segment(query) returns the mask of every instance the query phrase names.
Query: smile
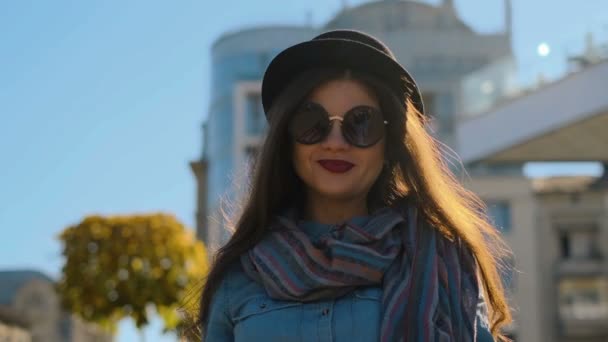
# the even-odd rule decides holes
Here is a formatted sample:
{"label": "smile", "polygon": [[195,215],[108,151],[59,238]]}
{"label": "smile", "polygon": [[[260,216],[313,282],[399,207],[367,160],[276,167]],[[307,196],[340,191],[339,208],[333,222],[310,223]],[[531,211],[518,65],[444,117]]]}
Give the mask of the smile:
{"label": "smile", "polygon": [[348,171],[354,167],[355,165],[349,162],[341,160],[319,160],[318,163],[324,168],[329,171],[333,173],[344,173]]}

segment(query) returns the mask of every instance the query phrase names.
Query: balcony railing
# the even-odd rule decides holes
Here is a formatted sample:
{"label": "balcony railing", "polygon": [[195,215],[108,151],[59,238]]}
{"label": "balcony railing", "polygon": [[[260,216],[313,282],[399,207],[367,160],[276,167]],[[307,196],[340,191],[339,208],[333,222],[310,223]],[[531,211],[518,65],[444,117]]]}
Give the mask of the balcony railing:
{"label": "balcony railing", "polygon": [[[558,326],[561,335],[565,337],[608,337],[608,275],[604,274],[589,275],[589,273],[597,273],[588,271],[586,276],[576,275],[564,275],[558,279]],[[595,267],[596,263],[589,263],[587,266]],[[565,264],[569,267],[575,264]]]}
{"label": "balcony railing", "polygon": [[593,305],[564,308],[560,308],[560,315],[559,328],[561,336],[570,337],[608,337],[608,303],[604,303],[603,305]]}
{"label": "balcony railing", "polygon": [[608,280],[608,262],[604,259],[597,257],[592,258],[571,258],[560,260],[555,264],[555,272],[557,277],[586,276],[605,276]]}

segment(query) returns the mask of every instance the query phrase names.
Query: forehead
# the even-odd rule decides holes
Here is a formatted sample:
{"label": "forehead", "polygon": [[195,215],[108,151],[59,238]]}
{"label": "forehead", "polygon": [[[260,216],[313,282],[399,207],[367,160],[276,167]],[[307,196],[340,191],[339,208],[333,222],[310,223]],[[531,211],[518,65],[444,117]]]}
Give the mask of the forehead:
{"label": "forehead", "polygon": [[362,105],[366,105],[379,108],[378,99],[373,90],[361,81],[350,79],[339,79],[326,82],[314,88],[308,97],[309,100],[319,103],[330,112],[341,113],[356,106]]}

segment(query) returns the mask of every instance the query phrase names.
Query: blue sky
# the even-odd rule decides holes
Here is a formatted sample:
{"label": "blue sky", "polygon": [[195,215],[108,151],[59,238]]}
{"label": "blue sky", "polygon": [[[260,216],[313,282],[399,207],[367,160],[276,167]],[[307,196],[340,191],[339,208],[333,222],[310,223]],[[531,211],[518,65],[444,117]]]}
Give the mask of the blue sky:
{"label": "blue sky", "polygon": [[[199,156],[202,146],[201,125],[206,115],[210,82],[210,46],[223,32],[263,24],[304,24],[309,12],[314,25],[320,26],[338,11],[343,2],[354,5],[366,2],[359,0],[291,0],[288,7],[282,0],[235,1],[159,1],[150,0],[116,1],[43,1],[0,1],[0,229],[4,238],[0,245],[0,269],[35,268],[57,278],[62,261],[56,235],[65,227],[92,213],[113,214],[158,211],[172,212],[190,227],[194,226],[195,182],[187,164]],[[517,1],[513,3],[514,27],[514,49],[520,66],[527,71],[539,70],[550,73],[563,67],[563,56],[581,48],[585,31],[594,31],[598,37],[608,41],[608,2],[604,0]],[[503,0],[455,0],[458,12],[476,31],[495,32],[503,29]],[[532,167],[526,170],[533,175],[570,172],[598,173],[597,167],[571,168],[563,166],[558,168]],[[117,341],[131,341],[137,338],[131,324],[125,321]],[[145,333],[151,341],[174,340],[169,337],[160,338],[158,320]],[[547,41],[553,52],[549,59],[541,59],[536,53],[536,46]]]}

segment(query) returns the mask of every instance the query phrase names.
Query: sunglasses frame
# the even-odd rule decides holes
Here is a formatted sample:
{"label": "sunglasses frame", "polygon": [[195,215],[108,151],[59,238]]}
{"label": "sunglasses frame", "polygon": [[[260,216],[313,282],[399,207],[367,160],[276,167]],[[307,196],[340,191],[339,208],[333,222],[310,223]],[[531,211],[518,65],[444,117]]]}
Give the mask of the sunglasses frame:
{"label": "sunglasses frame", "polygon": [[373,146],[376,144],[385,136],[386,132],[383,133],[377,140],[370,144],[364,145],[360,145],[352,143],[348,137],[344,133],[342,125],[345,118],[349,115],[356,109],[362,107],[370,108],[376,113],[382,117],[383,129],[388,125],[389,121],[385,120],[381,112],[376,108],[371,106],[363,105],[356,106],[347,111],[344,116],[330,116],[326,109],[321,105],[312,101],[310,101],[305,104],[309,105],[311,104],[321,109],[327,118],[329,125],[327,130],[318,141],[310,142],[304,142],[298,139],[293,132],[292,126],[290,121],[289,128],[290,133],[295,141],[301,144],[306,145],[313,145],[321,142],[327,138],[331,131],[331,127],[334,121],[340,121],[340,128],[342,136],[350,145],[360,148],[368,148]]}

